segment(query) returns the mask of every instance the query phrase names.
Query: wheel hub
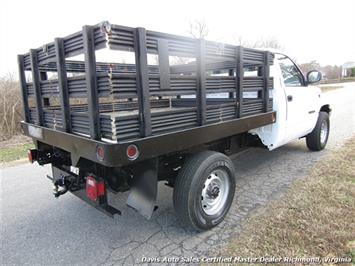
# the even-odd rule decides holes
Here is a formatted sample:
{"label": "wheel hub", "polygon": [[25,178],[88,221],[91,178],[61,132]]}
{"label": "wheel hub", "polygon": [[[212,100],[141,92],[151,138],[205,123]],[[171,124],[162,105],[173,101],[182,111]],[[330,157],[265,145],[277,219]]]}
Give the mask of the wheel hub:
{"label": "wheel hub", "polygon": [[207,215],[214,215],[222,210],[227,201],[229,191],[230,187],[230,182],[228,176],[227,171],[220,169],[212,171],[204,183],[201,195],[201,204],[202,208]]}
{"label": "wheel hub", "polygon": [[215,184],[211,189],[210,187],[207,191],[207,195],[211,198],[213,199],[217,198],[220,192],[220,187],[219,189],[218,185]]}

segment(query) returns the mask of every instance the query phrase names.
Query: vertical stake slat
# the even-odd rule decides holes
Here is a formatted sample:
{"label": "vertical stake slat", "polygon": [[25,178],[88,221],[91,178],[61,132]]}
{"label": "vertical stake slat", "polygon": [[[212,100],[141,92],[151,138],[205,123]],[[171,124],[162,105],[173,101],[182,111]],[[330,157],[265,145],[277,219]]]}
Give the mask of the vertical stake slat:
{"label": "vertical stake slat", "polygon": [[205,41],[204,39],[200,39],[199,38],[197,48],[198,46],[197,53],[198,53],[197,58],[197,93],[196,97],[197,103],[197,107],[198,121],[199,125],[204,125],[206,122],[206,78],[205,45]]}
{"label": "vertical stake slat", "polygon": [[37,53],[35,49],[31,49],[30,52],[31,65],[32,75],[32,80],[34,91],[36,103],[37,119],[37,125],[43,126],[43,106],[41,93],[40,86],[40,79],[38,65],[37,57]]}
{"label": "vertical stake slat", "polygon": [[[228,76],[234,76],[234,69],[229,69],[228,74]],[[233,99],[234,97],[234,93],[233,92],[229,92],[229,99]]]}
{"label": "vertical stake slat", "polygon": [[270,73],[269,60],[270,53],[267,51],[265,51],[264,56],[264,60],[265,60],[264,64],[264,68],[263,75],[264,75],[263,80],[263,108],[264,112],[266,112],[268,111],[269,99],[269,77]]}
{"label": "vertical stake slat", "polygon": [[56,61],[58,78],[58,82],[60,101],[62,113],[62,127],[64,132],[71,132],[71,121],[70,112],[69,95],[67,79],[67,74],[65,64],[65,59],[64,44],[63,39],[59,38],[55,38]]}
{"label": "vertical stake slat", "polygon": [[164,90],[166,89],[170,89],[170,69],[169,62],[168,45],[168,41],[164,39],[158,39],[158,52],[159,68],[160,88],[160,89]]}
{"label": "vertical stake slat", "polygon": [[146,34],[146,30],[143,28],[135,28],[135,51],[136,73],[136,78],[138,94],[138,102],[140,125],[140,132],[142,137],[150,136],[152,134],[151,123],[150,97],[149,88],[148,65],[147,60]]}
{"label": "vertical stake slat", "polygon": [[[48,80],[48,76],[46,71],[39,71],[39,75],[40,83],[44,81]],[[50,105],[50,99],[47,97],[43,97],[42,100],[43,108],[49,107]]]}
{"label": "vertical stake slat", "polygon": [[83,29],[84,53],[85,57],[86,86],[87,87],[88,103],[88,113],[90,132],[90,136],[92,139],[99,140],[101,135],[100,130],[99,100],[98,97],[97,87],[96,64],[95,51],[94,36],[93,27],[89,26],[84,26]]}
{"label": "vertical stake slat", "polygon": [[236,56],[237,60],[236,71],[236,104],[237,111],[236,113],[238,119],[242,116],[243,100],[243,80],[244,76],[243,63],[243,48],[242,46],[238,46],[237,48],[236,46]]}
{"label": "vertical stake slat", "polygon": [[28,95],[26,79],[25,75],[24,64],[24,56],[22,55],[18,55],[18,60],[19,74],[19,78],[21,90],[21,94],[23,105],[24,121],[28,123],[29,121],[30,123],[29,105],[28,104]]}

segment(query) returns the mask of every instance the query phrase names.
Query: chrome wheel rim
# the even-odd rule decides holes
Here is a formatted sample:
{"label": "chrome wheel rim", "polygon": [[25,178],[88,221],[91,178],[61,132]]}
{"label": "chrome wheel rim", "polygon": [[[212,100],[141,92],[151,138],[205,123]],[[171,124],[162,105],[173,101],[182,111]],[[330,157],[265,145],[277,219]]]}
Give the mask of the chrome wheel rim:
{"label": "chrome wheel rim", "polygon": [[210,173],[210,174],[207,178],[203,186],[201,197],[201,205],[204,212],[208,215],[214,215],[220,212],[224,207],[227,201],[228,196],[230,188],[230,185],[227,172],[221,169],[217,169]]}
{"label": "chrome wheel rim", "polygon": [[323,121],[321,125],[320,136],[320,141],[323,145],[325,142],[327,137],[328,131],[328,126],[326,122],[327,121]]}

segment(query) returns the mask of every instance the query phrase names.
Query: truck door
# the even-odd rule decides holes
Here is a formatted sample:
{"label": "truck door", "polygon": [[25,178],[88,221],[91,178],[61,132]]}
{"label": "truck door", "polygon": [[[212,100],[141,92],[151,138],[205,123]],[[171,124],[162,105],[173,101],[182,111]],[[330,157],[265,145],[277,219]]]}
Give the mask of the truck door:
{"label": "truck door", "polygon": [[295,63],[288,57],[282,54],[276,54],[279,63],[283,81],[283,88],[285,92],[287,110],[286,108],[286,142],[306,135],[313,130],[318,114],[318,110],[316,110],[317,102],[319,99],[319,94],[316,89],[307,86],[305,79],[303,75]]}

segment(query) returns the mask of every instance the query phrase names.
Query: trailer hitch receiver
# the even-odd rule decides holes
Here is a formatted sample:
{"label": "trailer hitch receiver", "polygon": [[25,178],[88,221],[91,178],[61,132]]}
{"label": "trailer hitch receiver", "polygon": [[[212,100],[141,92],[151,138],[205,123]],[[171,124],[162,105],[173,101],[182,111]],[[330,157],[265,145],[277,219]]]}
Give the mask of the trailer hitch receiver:
{"label": "trailer hitch receiver", "polygon": [[[71,181],[62,174],[61,174],[59,179],[55,180],[53,183],[53,193],[56,198],[57,198],[62,195],[63,195],[68,191],[70,186],[71,186]],[[59,187],[62,187],[62,189],[59,189]]]}
{"label": "trailer hitch receiver", "polygon": [[52,168],[53,172],[53,177],[47,176],[53,183],[53,196],[57,198],[63,195],[69,191],[73,192],[82,189],[82,185],[80,180],[78,176],[75,176],[53,166]]}

